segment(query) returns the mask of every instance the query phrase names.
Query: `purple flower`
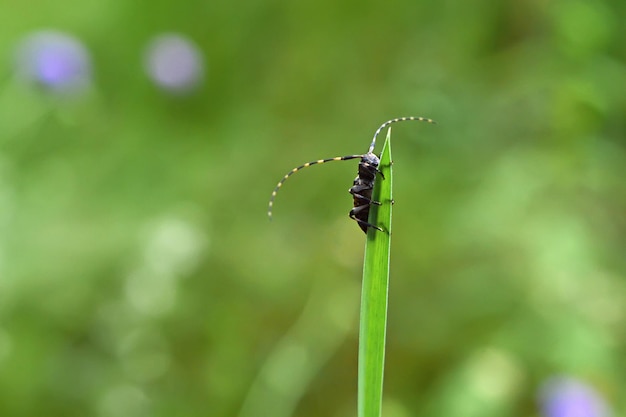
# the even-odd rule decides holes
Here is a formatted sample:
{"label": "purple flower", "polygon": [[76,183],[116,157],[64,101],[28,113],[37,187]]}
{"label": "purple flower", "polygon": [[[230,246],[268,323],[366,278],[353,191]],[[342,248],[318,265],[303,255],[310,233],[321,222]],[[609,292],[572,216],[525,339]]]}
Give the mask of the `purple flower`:
{"label": "purple flower", "polygon": [[91,64],[88,51],[78,40],[66,34],[55,31],[39,31],[28,36],[17,46],[16,61],[16,69],[19,75],[29,81],[38,83],[53,90],[62,91],[75,90],[87,86],[91,78]]}
{"label": "purple flower", "polygon": [[146,71],[155,83],[164,90],[175,93],[186,93],[198,86],[202,80],[204,71],[204,66],[201,53],[192,41],[178,34],[163,34],[153,39],[146,49],[144,63]]}
{"label": "purple flower", "polygon": [[541,388],[539,398],[543,416],[549,417],[610,417],[609,407],[603,399],[593,388],[581,381],[570,377],[556,377],[548,380]]}

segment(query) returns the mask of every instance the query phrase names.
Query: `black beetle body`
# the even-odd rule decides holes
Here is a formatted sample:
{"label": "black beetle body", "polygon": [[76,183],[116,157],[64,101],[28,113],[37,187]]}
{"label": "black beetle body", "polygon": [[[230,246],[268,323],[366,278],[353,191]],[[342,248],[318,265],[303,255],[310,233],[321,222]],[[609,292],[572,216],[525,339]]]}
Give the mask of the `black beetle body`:
{"label": "black beetle body", "polygon": [[308,162],[295,168],[290,171],[278,182],[271,195],[268,208],[268,215],[271,221],[274,201],[277,193],[287,179],[292,175],[302,169],[314,165],[334,161],[342,161],[360,158],[358,170],[358,175],[354,181],[353,186],[349,189],[349,193],[353,196],[353,207],[349,213],[349,217],[356,221],[361,229],[366,233],[368,228],[373,228],[380,231],[384,230],[380,227],[368,222],[369,212],[371,204],[380,205],[382,204],[371,199],[373,190],[377,175],[380,174],[384,180],[384,177],[378,168],[380,162],[379,157],[372,153],[375,147],[376,139],[381,130],[393,123],[403,121],[424,121],[430,123],[435,123],[433,120],[421,117],[403,117],[390,120],[382,124],[376,131],[370,146],[368,152],[364,154],[344,156],[324,159]]}

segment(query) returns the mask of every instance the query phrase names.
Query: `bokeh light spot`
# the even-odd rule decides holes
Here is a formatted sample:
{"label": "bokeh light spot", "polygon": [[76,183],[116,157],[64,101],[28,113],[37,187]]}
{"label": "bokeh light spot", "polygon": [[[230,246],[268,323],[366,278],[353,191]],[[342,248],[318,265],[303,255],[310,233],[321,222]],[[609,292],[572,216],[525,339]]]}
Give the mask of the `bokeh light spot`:
{"label": "bokeh light spot", "polygon": [[181,218],[173,216],[168,216],[152,224],[147,233],[144,254],[145,263],[150,269],[167,274],[186,274],[195,268],[208,245],[208,238],[191,223]]}
{"label": "bokeh light spot", "polygon": [[543,415],[547,417],[607,417],[611,416],[608,406],[604,400],[592,387],[580,380],[569,377],[556,377],[549,380],[541,387],[540,394],[540,401]]}
{"label": "bokeh light spot", "polygon": [[129,304],[138,312],[145,315],[155,317],[169,313],[175,305],[177,294],[177,287],[173,275],[156,273],[145,268],[142,268],[130,274],[126,282],[125,293]]}
{"label": "bokeh light spot", "polygon": [[120,385],[112,388],[105,394],[100,402],[99,411],[99,415],[102,417],[127,416],[132,416],[139,417],[152,415],[149,411],[150,407],[149,401],[145,393],[136,386],[128,385]]}
{"label": "bokeh light spot", "polygon": [[79,40],[67,34],[57,31],[47,30],[33,33],[25,38],[17,47],[16,58],[16,70],[19,76],[30,82],[36,83],[55,91],[72,92],[85,88],[91,82],[91,61],[88,51]]}
{"label": "bokeh light spot", "polygon": [[144,65],[147,72],[155,84],[164,90],[174,93],[186,93],[192,91],[201,83],[204,73],[204,64],[200,50],[192,41],[178,34],[162,34],[151,41],[146,49]]}

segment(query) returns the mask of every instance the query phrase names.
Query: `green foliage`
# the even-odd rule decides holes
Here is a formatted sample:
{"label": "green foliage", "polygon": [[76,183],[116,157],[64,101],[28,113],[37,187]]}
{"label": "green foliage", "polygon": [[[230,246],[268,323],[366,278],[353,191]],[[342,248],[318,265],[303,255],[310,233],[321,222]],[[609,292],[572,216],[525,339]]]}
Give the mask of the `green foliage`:
{"label": "green foliage", "polygon": [[382,205],[371,205],[369,222],[382,228],[386,232],[381,232],[372,228],[368,229],[365,251],[363,274],[361,305],[359,347],[358,394],[358,417],[379,417],[381,412],[387,317],[388,290],[391,242],[392,196],[393,173],[391,163],[390,128],[381,153],[379,168],[384,179],[376,181],[372,196],[373,200],[383,203]]}

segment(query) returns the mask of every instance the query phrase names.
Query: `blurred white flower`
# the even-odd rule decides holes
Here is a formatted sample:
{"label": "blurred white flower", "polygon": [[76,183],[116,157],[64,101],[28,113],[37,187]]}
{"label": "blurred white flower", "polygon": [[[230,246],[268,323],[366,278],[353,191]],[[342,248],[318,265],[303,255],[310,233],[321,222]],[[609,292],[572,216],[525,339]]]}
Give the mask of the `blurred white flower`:
{"label": "blurred white flower", "polygon": [[192,41],[178,34],[163,34],[154,38],[147,46],[144,59],[145,70],[157,86],[172,93],[186,93],[195,89],[202,81],[204,74],[204,64],[201,52]]}

